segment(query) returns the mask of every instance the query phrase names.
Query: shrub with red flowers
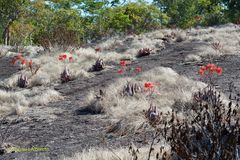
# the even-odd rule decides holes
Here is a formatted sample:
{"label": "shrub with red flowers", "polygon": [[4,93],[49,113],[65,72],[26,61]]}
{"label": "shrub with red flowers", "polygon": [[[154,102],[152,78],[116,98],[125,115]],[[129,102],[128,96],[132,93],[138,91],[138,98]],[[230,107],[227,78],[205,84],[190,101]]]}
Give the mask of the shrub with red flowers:
{"label": "shrub with red flowers", "polygon": [[210,64],[208,64],[205,66],[200,67],[199,72],[199,74],[203,76],[205,75],[208,76],[206,75],[211,75],[215,73],[218,75],[222,75],[222,73],[223,71],[221,67],[217,66],[214,64],[208,63]]}
{"label": "shrub with red flowers", "polygon": [[224,70],[220,67],[214,64],[210,63],[204,66],[201,66],[199,70],[198,69],[198,74],[207,79],[205,79],[209,85],[214,85],[215,81],[214,82],[214,77],[222,75],[223,71]]}
{"label": "shrub with red flowers", "polygon": [[142,67],[138,66],[135,68],[127,68],[127,67],[130,63],[131,62],[127,59],[123,59],[125,60],[120,60],[119,64],[121,68],[117,71],[118,74],[122,74],[127,71],[133,72],[132,71],[136,74],[140,73],[141,71],[142,73]]}
{"label": "shrub with red flowers", "polygon": [[25,65],[29,62],[21,55],[23,54],[19,54],[19,55],[14,57],[11,61],[11,65],[12,63],[14,65],[18,62],[23,65],[25,64]]}
{"label": "shrub with red flowers", "polygon": [[[60,73],[60,78],[62,83],[65,83],[72,80],[72,78],[69,70],[66,65],[65,67],[61,74]],[[69,54],[65,53],[61,53],[58,58],[60,62],[61,61],[65,63],[66,63],[68,59],[68,62],[72,62],[74,60],[73,57],[73,52],[72,50]]]}
{"label": "shrub with red flowers", "polygon": [[30,69],[32,76],[36,74],[40,68],[40,65],[33,65],[33,61],[32,60],[28,60],[21,55],[23,54],[19,54],[19,55],[14,57],[11,61],[11,64],[16,65],[14,64],[18,63],[22,65],[26,65],[25,66]]}
{"label": "shrub with red flowers", "polygon": [[156,86],[160,86],[160,84],[151,82],[145,82],[144,85],[144,91],[150,94],[147,95],[150,96],[154,93]]}
{"label": "shrub with red flowers", "polygon": [[144,85],[145,91],[155,90],[154,89],[154,84],[150,82],[145,82]]}
{"label": "shrub with red flowers", "polygon": [[123,59],[125,60],[120,60],[119,64],[121,68],[119,69],[117,73],[119,74],[123,74],[126,70],[127,69],[127,65],[130,63],[129,60],[127,60]]}
{"label": "shrub with red flowers", "polygon": [[72,52],[68,55],[65,53],[60,54],[58,58],[60,61],[64,61],[68,59],[69,61],[73,61],[73,59]]}
{"label": "shrub with red flowers", "polygon": [[[63,71],[60,75],[61,82],[64,83],[68,82],[68,81],[72,80],[69,69],[68,69],[66,65]],[[58,58],[60,60],[58,61],[66,62],[66,60],[70,61],[68,62],[73,61],[73,56],[71,51],[69,54],[63,53],[60,54]]]}

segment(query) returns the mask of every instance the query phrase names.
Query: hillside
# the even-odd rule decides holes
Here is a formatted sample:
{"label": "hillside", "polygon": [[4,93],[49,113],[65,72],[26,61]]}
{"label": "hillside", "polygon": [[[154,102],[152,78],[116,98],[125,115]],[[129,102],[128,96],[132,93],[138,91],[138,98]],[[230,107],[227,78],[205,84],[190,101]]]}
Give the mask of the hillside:
{"label": "hillside", "polygon": [[[199,68],[212,62],[223,69],[223,74],[217,77],[216,89],[223,94],[222,98],[225,102],[230,93],[229,85],[232,81],[235,86],[235,94],[239,95],[240,87],[239,77],[240,73],[240,25],[227,24],[223,26],[183,30],[175,30],[165,29],[138,35],[131,35],[123,37],[114,37],[96,44],[90,44],[86,47],[71,49],[64,51],[53,48],[50,53],[44,53],[40,47],[28,47],[23,49],[22,57],[32,61],[35,68],[40,67],[36,74],[31,74],[29,68],[19,62],[13,65],[9,62],[20,53],[12,51],[9,46],[1,46],[2,52],[7,52],[6,56],[0,59],[0,98],[1,134],[8,137],[2,145],[9,144],[18,148],[47,147],[50,151],[38,152],[27,152],[7,153],[0,155],[0,159],[90,159],[95,160],[97,153],[101,160],[110,159],[122,159],[128,155],[127,150],[132,143],[141,149],[140,159],[146,159],[152,139],[153,129],[148,123],[143,111],[149,109],[150,105],[155,104],[159,112],[167,113],[176,110],[182,117],[186,117],[184,104],[191,101],[194,93],[207,86],[204,80],[198,73]],[[126,91],[126,86],[128,82],[144,87],[145,82],[153,82],[154,90],[152,94],[144,91],[137,93],[132,96],[120,94]],[[93,72],[88,71],[100,57],[105,62],[105,70]],[[60,76],[66,65],[69,70],[72,80],[66,83],[61,83]],[[19,88],[16,83],[21,74],[28,77],[30,83],[24,88]],[[152,48],[151,55],[137,58],[138,51],[143,48]],[[64,53],[67,57],[72,56],[72,61],[66,59],[65,61],[59,60],[59,56]],[[126,65],[118,65],[123,58],[128,60]],[[103,99],[99,93],[99,89],[104,92]],[[96,95],[100,96],[100,100],[94,97]],[[2,147],[8,151],[7,147]],[[239,107],[237,111],[239,115]]]}

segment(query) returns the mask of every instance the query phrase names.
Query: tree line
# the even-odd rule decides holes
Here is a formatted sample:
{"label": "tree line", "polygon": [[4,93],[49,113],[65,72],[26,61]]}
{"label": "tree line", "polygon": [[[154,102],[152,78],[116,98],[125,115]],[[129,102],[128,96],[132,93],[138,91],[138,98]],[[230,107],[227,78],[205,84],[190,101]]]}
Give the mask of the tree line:
{"label": "tree line", "polygon": [[186,28],[198,26],[206,26],[217,25],[227,23],[240,23],[240,0],[155,0],[150,4],[142,0],[135,1],[109,0],[10,0],[0,0],[0,44],[12,45],[16,44],[21,45],[36,45],[49,46],[56,45],[60,46],[64,45],[77,46],[85,43],[89,41],[99,40],[103,37],[110,36],[117,34],[137,34],[166,27],[173,27]]}

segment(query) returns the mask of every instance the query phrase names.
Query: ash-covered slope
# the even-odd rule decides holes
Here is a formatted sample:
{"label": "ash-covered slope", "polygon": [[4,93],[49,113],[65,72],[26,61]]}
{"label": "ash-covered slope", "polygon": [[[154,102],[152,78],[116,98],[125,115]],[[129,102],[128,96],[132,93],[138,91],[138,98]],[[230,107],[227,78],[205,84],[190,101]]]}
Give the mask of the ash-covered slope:
{"label": "ash-covered slope", "polygon": [[[19,66],[13,66],[8,63],[16,53],[12,52],[0,60],[1,74],[0,103],[1,107],[0,111],[2,116],[7,116],[6,120],[1,123],[1,133],[10,125],[11,136],[4,142],[22,148],[41,147],[48,147],[50,151],[42,152],[30,152],[8,153],[0,156],[4,159],[59,159],[65,156],[72,157],[74,153],[80,152],[84,149],[109,146],[109,148],[128,147],[131,141],[138,146],[145,146],[142,140],[146,134],[146,141],[151,135],[150,130],[142,130],[141,126],[144,122],[141,110],[148,109],[152,101],[161,111],[171,110],[172,106],[176,100],[188,101],[194,91],[205,86],[197,74],[199,66],[212,62],[223,68],[223,75],[218,79],[219,89],[228,94],[228,82],[235,81],[236,91],[240,90],[239,78],[240,72],[239,68],[240,60],[240,42],[239,38],[240,30],[239,26],[230,25],[213,28],[201,29],[193,29],[184,31],[176,30],[165,30],[139,35],[124,37],[113,38],[88,48],[75,49],[74,62],[63,62],[58,60],[58,56],[62,51],[55,51],[49,54],[33,54],[26,57],[41,67],[38,73],[30,78],[29,88],[23,89],[16,87],[16,81],[19,75],[24,74],[31,76],[27,67],[17,71]],[[156,87],[154,98],[150,101],[144,92],[132,97],[125,97],[118,94],[124,87],[127,81],[138,83],[143,86],[145,82],[155,82],[161,85]],[[85,109],[93,106],[94,94],[98,94],[100,88],[106,92],[106,99],[99,106],[105,108],[104,112],[99,115]],[[72,82],[60,84],[60,73],[67,65],[74,78]],[[99,57],[105,61],[106,65],[105,70],[98,72],[87,72]],[[135,58],[140,48],[153,48],[152,55],[140,58]],[[122,75],[117,72],[121,67],[118,62],[122,59],[131,59],[131,64],[127,65],[127,69]],[[214,43],[219,43],[219,50],[212,49]],[[134,72],[137,67],[141,67],[141,73]],[[97,47],[101,47],[101,52],[94,51]],[[14,124],[9,122],[17,120]],[[141,131],[141,135],[137,134]]]}

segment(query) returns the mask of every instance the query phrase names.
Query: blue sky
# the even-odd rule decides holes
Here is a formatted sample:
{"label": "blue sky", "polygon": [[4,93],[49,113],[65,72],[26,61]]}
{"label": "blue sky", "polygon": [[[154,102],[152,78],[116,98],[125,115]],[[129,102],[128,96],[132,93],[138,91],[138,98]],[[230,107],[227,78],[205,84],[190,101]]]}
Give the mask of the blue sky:
{"label": "blue sky", "polygon": [[[154,0],[143,0],[150,3]],[[131,2],[136,2],[138,0],[128,0]]]}

